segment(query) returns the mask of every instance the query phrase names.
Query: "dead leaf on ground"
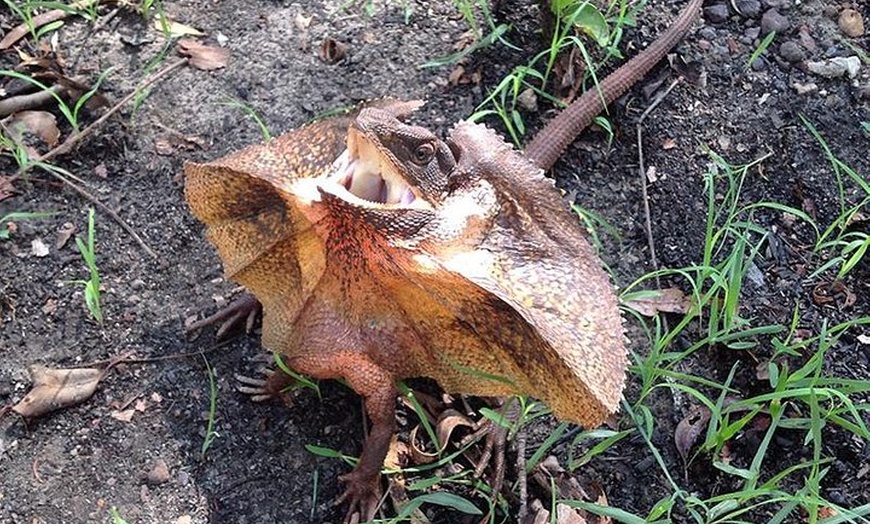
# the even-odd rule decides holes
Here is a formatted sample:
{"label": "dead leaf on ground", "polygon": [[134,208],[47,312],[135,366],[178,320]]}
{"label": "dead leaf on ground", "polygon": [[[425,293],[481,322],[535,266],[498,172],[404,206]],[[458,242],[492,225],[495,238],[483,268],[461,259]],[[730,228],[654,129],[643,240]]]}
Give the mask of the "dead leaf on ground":
{"label": "dead leaf on ground", "polygon": [[297,14],[294,20],[294,23],[298,30],[303,31],[308,29],[313,19],[313,15],[311,16],[306,16],[301,13],[297,13]]}
{"label": "dead leaf on ground", "polygon": [[0,176],[0,202],[10,197],[14,194],[14,189],[10,180],[8,176]]}
{"label": "dead leaf on ground", "polygon": [[68,17],[78,10],[83,10],[90,7],[99,2],[99,0],[79,0],[62,9],[56,9],[39,14],[33,17],[9,31],[0,42],[0,50],[4,50],[9,48],[25,36],[34,32],[39,28],[51,23]]}
{"label": "dead leaf on ground", "polygon": [[475,423],[468,417],[454,409],[446,409],[439,417],[435,428],[436,434],[442,447],[448,442],[454,430],[459,427],[475,428]]}
{"label": "dead leaf on ground", "polygon": [[171,20],[166,17],[161,15],[154,16],[154,27],[160,34],[164,34],[168,30],[170,37],[175,38],[189,36],[204,36],[203,32],[191,26],[187,25]]}
{"label": "dead leaf on ground", "polygon": [[412,462],[415,464],[427,464],[433,462],[443,452],[450,440],[451,435],[456,428],[462,426],[470,428],[475,428],[475,423],[470,418],[453,409],[446,409],[441,413],[435,426],[436,437],[440,446],[435,452],[429,452],[418,446],[418,434],[420,426],[414,427],[410,434],[410,447]]}
{"label": "dead leaf on ground", "polygon": [[33,386],[29,393],[11,409],[22,416],[28,418],[36,417],[52,411],[80,403],[92,396],[103,375],[103,370],[95,368],[52,369],[39,365],[33,365],[30,370]]}
{"label": "dead leaf on ground", "polygon": [[135,409],[131,409],[121,410],[113,410],[110,414],[111,417],[119,421],[124,422],[130,422],[135,414]]}
{"label": "dead leaf on ground", "polygon": [[704,432],[711,417],[711,411],[705,406],[695,406],[690,411],[678,424],[675,430],[674,439],[677,450],[685,463],[688,459],[689,453],[697,442],[700,435]]}
{"label": "dead leaf on ground", "polygon": [[38,111],[29,110],[16,113],[11,119],[9,126],[15,129],[24,130],[37,137],[45,144],[49,147],[53,147],[57,145],[60,134],[54,115],[45,111]]}
{"label": "dead leaf on ground", "polygon": [[335,64],[346,58],[348,46],[345,44],[332,38],[326,38],[323,42],[321,48],[321,59],[328,64]]}
{"label": "dead leaf on ground", "polygon": [[817,305],[827,305],[837,303],[840,308],[848,308],[855,304],[857,297],[842,281],[837,280],[832,282],[823,282],[815,286],[812,293],[813,302]]}
{"label": "dead leaf on ground", "polygon": [[421,426],[417,425],[410,431],[409,438],[409,447],[411,458],[411,463],[415,465],[430,464],[436,460],[441,450],[434,452],[428,452],[422,447],[418,446],[418,433]]}
{"label": "dead leaf on ground", "polygon": [[538,464],[533,471],[532,477],[541,487],[549,492],[554,484],[557,490],[557,496],[564,499],[568,499],[589,501],[592,500],[587,493],[575,478],[560,465],[557,458],[551,455]]}
{"label": "dead leaf on ground", "polygon": [[191,39],[182,39],[178,41],[178,53],[183,56],[188,56],[190,59],[190,64],[197,69],[209,71],[219,69],[225,67],[229,58],[229,49],[203,44]]}
{"label": "dead leaf on ground", "polygon": [[70,222],[67,222],[62,225],[58,231],[55,241],[55,247],[58,251],[63,248],[74,233],[75,233],[76,229],[74,224]]}
{"label": "dead leaf on ground", "polygon": [[586,64],[581,54],[575,46],[569,53],[560,55],[555,64],[553,70],[557,85],[557,90],[559,97],[564,103],[569,104],[575,99],[582,86]]}
{"label": "dead leaf on ground", "polygon": [[690,298],[679,289],[675,288],[668,288],[660,290],[652,290],[643,292],[625,302],[626,306],[645,316],[651,317],[660,312],[673,313],[687,313],[691,304]]}

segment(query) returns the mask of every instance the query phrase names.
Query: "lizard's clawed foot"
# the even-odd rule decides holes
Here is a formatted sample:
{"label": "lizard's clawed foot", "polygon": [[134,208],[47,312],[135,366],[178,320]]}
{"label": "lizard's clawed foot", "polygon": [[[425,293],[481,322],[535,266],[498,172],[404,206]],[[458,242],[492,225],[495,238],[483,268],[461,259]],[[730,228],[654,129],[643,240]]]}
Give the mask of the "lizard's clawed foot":
{"label": "lizard's clawed foot", "polygon": [[286,389],[293,384],[294,379],[282,371],[278,371],[267,369],[264,371],[265,379],[254,378],[236,374],[235,378],[239,384],[236,389],[242,393],[250,396],[251,400],[255,402],[262,402],[277,399],[290,408],[293,404],[292,398]]}
{"label": "lizard's clawed foot", "polygon": [[505,453],[508,434],[508,429],[490,419],[485,419],[475,431],[462,440],[462,445],[484,438],[484,447],[475,465],[474,478],[481,478],[485,470],[491,467],[490,485],[492,489],[493,497],[497,497],[501,490],[505,474]]}
{"label": "lizard's clawed foot", "polygon": [[347,484],[345,492],[335,501],[335,505],[348,504],[348,509],[343,524],[355,524],[359,522],[367,522],[374,519],[381,500],[380,474],[370,475],[355,470],[347,474],[340,476],[339,480]]}
{"label": "lizard's clawed foot", "polygon": [[257,319],[262,311],[262,305],[252,294],[245,292],[226,306],[210,316],[193,323],[186,328],[186,332],[190,333],[211,325],[220,324],[216,335],[216,339],[222,339],[229,333],[241,326],[243,320],[246,334],[252,332]]}

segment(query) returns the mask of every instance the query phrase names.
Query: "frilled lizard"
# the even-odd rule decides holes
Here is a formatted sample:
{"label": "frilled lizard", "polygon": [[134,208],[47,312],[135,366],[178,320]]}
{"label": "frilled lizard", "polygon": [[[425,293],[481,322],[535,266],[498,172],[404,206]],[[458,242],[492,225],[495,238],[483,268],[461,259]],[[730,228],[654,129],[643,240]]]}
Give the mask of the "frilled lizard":
{"label": "frilled lizard", "polygon": [[542,399],[559,418],[592,427],[618,408],[627,362],[622,324],[612,286],[581,228],[544,172],[600,110],[634,84],[684,35],[699,12],[700,0],[692,0],[665,35],[601,83],[601,92],[587,92],[545,127],[521,154],[484,126],[460,121],[445,140],[401,121],[419,104],[386,102],[360,110],[358,115],[311,124],[214,162],[186,165],[186,197],[195,216],[208,226],[207,234],[223,259],[226,277],[241,283],[263,304],[263,343],[296,371],[317,378],[343,378],[363,399],[373,425],[355,470],[342,477],[348,488],[340,499],[365,518],[373,519],[379,491],[378,475],[395,428],[396,379],[432,376],[446,391],[485,396],[527,395]]}

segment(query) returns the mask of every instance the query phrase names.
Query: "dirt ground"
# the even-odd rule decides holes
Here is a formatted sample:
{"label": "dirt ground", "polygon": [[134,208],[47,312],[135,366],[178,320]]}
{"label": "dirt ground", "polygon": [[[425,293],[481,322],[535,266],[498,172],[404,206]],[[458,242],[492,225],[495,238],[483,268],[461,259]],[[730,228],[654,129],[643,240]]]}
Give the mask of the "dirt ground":
{"label": "dirt ground", "polygon": [[[197,28],[232,51],[228,67],[210,72],[184,67],[153,88],[137,108],[129,106],[77,149],[54,162],[81,178],[88,191],[119,214],[159,256],[152,258],[113,220],[97,210],[97,261],[104,286],[102,328],[89,317],[78,281],[88,275],[73,241],[58,249],[54,241],[66,221],[81,235],[86,231],[89,202],[48,175],[36,174],[16,183],[17,194],[0,201],[0,217],[14,211],[52,211],[47,219],[19,221],[12,239],[0,242],[0,405],[17,403],[30,388],[29,366],[76,367],[131,353],[138,360],[114,367],[88,401],[26,423],[10,414],[0,420],[0,523],[109,522],[111,506],[128,522],[300,523],[341,521],[342,513],[332,505],[347,467],[338,460],[315,456],[305,449],[306,443],[358,454],[364,430],[360,399],[339,384],[323,384],[323,398],[301,393],[293,410],[271,404],[254,404],[235,390],[234,372],[253,373],[261,350],[256,337],[239,337],[217,348],[209,331],[190,341],[184,335],[185,320],[223,304],[236,286],[223,280],[219,260],[183,201],[182,162],[210,160],[261,140],[256,124],[225,101],[235,98],[255,109],[275,135],[325,111],[386,95],[428,101],[415,121],[443,135],[451,124],[468,116],[505,74],[542,48],[536,6],[513,0],[500,0],[494,8],[495,21],[513,24],[507,37],[519,50],[497,44],[476,53],[468,67],[481,73],[480,83],[450,84],[451,67],[419,68],[423,62],[450,54],[466,28],[450,2],[414,2],[341,9],[343,1],[275,2],[165,0],[163,7],[169,18]],[[870,121],[870,66],[865,62],[854,77],[826,78],[807,70],[807,62],[856,54],[845,42],[869,52],[869,37],[844,38],[836,22],[844,1],[738,0],[744,14],[728,13],[728,2],[705,2],[705,15],[675,52],[704,72],[696,83],[681,82],[644,121],[644,158],[658,176],[649,186],[650,217],[660,266],[677,268],[699,262],[706,204],[702,175],[710,162],[706,147],[737,165],[770,155],[747,175],[743,202],[768,200],[812,211],[824,228],[837,216],[839,197],[855,205],[863,197],[849,184],[840,195],[831,163],[799,117],[812,121],[838,158],[868,179],[870,140],[858,123]],[[668,84],[674,72],[664,62],[609,111],[616,133],[612,144],[601,131],[587,130],[553,169],[559,187],[576,193],[577,204],[607,220],[616,234],[602,233],[602,255],[621,287],[652,269],[646,238],[635,134],[639,116],[650,103],[644,88]],[[781,213],[767,211],[754,216],[779,242],[760,255],[760,280],[745,291],[741,313],[753,322],[790,324],[794,304],[801,305],[800,326],[816,334],[822,324],[870,316],[870,261],[862,261],[843,283],[857,298],[852,306],[814,304],[812,289],[831,275],[810,279],[798,268],[819,266],[806,247],[813,239]],[[162,37],[138,15],[123,9],[96,30],[83,19],[70,19],[58,33],[58,46],[71,74],[92,81],[109,67],[114,67],[101,90],[113,102],[131,91],[163,44]],[[577,473],[583,482],[599,483],[611,505],[643,516],[672,489],[641,439],[627,439]],[[737,488],[736,481],[701,459],[685,471],[673,443],[674,427],[687,413],[686,401],[662,392],[650,403],[657,423],[653,440],[681,488],[702,498]],[[870,503],[870,444],[826,427],[830,468],[819,495],[848,508]],[[765,389],[753,368],[765,355],[713,347],[687,360],[685,371],[722,382],[739,362],[735,387],[748,394]],[[841,338],[827,353],[826,374],[870,381],[870,350],[868,325]],[[625,39],[624,54],[632,56],[656,37],[685,2],[654,0]],[[811,456],[799,433],[783,433],[772,446],[770,469]],[[209,406],[209,381],[202,350],[217,376],[217,436],[204,461],[200,457]],[[762,56],[747,67],[761,24],[780,24],[776,39]],[[346,58],[334,65],[320,60],[322,42],[329,37],[348,45]],[[524,115],[534,130],[550,117],[543,102],[539,112]],[[0,10],[0,34],[17,24],[8,11]],[[465,522],[457,514],[435,512],[433,522]],[[0,56],[2,68],[14,67],[19,57],[11,50]],[[14,173],[12,160],[0,156],[0,174]],[[787,21],[761,19],[774,6]],[[633,351],[647,352],[643,335],[634,337]],[[870,25],[868,5],[860,0],[854,5]],[[46,256],[33,252],[36,239],[50,247]],[[136,406],[130,421],[116,416]]]}

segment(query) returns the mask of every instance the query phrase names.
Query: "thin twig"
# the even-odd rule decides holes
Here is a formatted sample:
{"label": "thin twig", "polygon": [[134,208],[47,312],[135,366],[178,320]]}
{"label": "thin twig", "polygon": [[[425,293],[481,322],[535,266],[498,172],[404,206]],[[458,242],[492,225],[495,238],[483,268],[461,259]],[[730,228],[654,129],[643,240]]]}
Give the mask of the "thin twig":
{"label": "thin twig", "polygon": [[34,31],[43,26],[48,24],[68,17],[75,14],[74,9],[87,9],[100,0],[81,0],[70,4],[66,9],[56,9],[34,16],[28,21],[20,24],[11,30],[6,35],[0,42],[0,50],[8,49],[29,32]]}
{"label": "thin twig", "polygon": [[157,254],[150,248],[131,226],[124,221],[116,212],[79,186],[53,169],[46,169],[50,174],[77,192],[86,199],[98,207],[106,213],[122,227],[140,246],[147,254],[153,258],[158,258]]}
{"label": "thin twig", "polygon": [[659,267],[655,249],[655,244],[652,232],[651,218],[648,194],[648,188],[645,165],[644,164],[642,135],[643,129],[643,123],[645,119],[677,85],[684,78],[680,76],[673,81],[664,92],[660,93],[645,111],[644,111],[639,119],[637,129],[637,139],[639,174],[641,179],[642,189],[642,195],[645,219],[645,225],[648,245],[650,252],[650,256],[653,269],[656,273],[656,282],[657,288],[661,288],[658,272]]}
{"label": "thin twig", "polygon": [[59,155],[67,153],[83,139],[93,132],[98,127],[136,96],[144,89],[157,81],[161,80],[174,70],[184,65],[188,62],[189,58],[182,58],[141,82],[134,90],[122,99],[98,119],[80,131],[71,135],[61,144],[36,159],[35,162],[45,162]]}
{"label": "thin twig", "polygon": [[131,358],[132,352],[128,352],[121,355],[102,360],[91,362],[85,365],[75,367],[99,367],[105,365],[112,367],[121,363],[127,364],[148,363],[153,363],[194,357],[198,357],[205,353],[210,353],[229,345],[235,342],[238,337],[234,337],[215,344],[207,349],[203,349],[191,352],[170,354],[156,357],[142,358]]}
{"label": "thin twig", "polygon": [[41,107],[54,99],[58,96],[62,96],[66,93],[64,87],[60,85],[55,85],[48,89],[35,92],[23,95],[13,96],[0,101],[0,118],[22,111],[32,109],[37,107]]}
{"label": "thin twig", "polygon": [[[134,90],[123,98],[99,118],[83,129],[71,135],[61,144],[23,166],[13,175],[7,178],[6,183],[11,183],[35,166],[46,163],[55,157],[69,152],[80,142],[100,126],[144,89],[169,75],[173,71],[188,63],[189,58],[182,58],[164,68],[160,71],[142,81]],[[53,169],[45,169],[52,175],[73,189],[81,195],[104,211],[135,239],[139,245],[153,258],[157,258],[157,255],[127,223],[115,212],[86,191]]]}

